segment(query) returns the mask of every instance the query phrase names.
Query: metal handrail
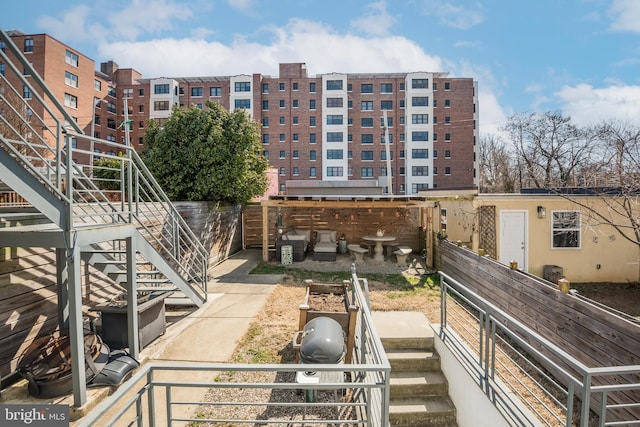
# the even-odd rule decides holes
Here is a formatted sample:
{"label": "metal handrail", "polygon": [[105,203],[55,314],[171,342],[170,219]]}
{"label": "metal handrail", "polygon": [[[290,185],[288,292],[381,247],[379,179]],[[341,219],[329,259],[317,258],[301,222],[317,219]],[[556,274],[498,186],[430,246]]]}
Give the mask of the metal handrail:
{"label": "metal handrail", "polygon": [[[537,411],[522,412],[522,405],[527,406],[532,402],[510,400],[508,396],[523,393],[510,388],[505,379],[512,376],[527,377],[536,387],[525,392],[535,400],[540,393],[554,403],[555,408],[546,407],[549,412],[538,415],[546,425],[561,425],[572,426],[576,421],[580,427],[590,426],[590,412],[599,418],[599,426],[640,424],[640,419],[630,413],[631,419],[608,420],[612,411],[628,408],[640,407],[640,403],[619,404],[609,403],[608,398],[617,393],[630,390],[640,393],[640,379],[631,382],[627,377],[640,375],[640,365],[601,367],[589,367],[544,337],[478,295],[472,289],[443,272],[439,272],[441,280],[441,316],[440,335],[444,343],[457,357],[467,370],[481,377],[481,386],[488,395],[495,399],[495,391],[506,397],[502,403],[506,406],[514,425],[529,425],[529,421],[521,419]],[[517,349],[524,354],[523,360],[511,358]],[[595,379],[607,377],[607,384],[598,384]],[[581,398],[579,414],[575,413],[574,407]],[[596,400],[600,402],[597,410],[591,403]],[[543,377],[538,383],[531,375]],[[556,419],[556,424],[551,424],[550,419]],[[516,380],[521,387],[525,382]],[[506,372],[508,364],[512,372]],[[536,371],[528,375],[526,371]],[[474,327],[476,331],[475,339],[473,333]]]}
{"label": "metal handrail", "polygon": [[[66,232],[87,224],[134,224],[140,233],[188,283],[200,289],[206,299],[208,252],[178,212],[137,153],[132,147],[86,135],[57,99],[8,35],[0,29],[0,41],[4,41],[5,49],[0,50],[0,57],[7,66],[4,73],[0,75],[0,85],[8,90],[0,90],[0,100],[6,113],[0,116],[0,148],[4,149],[50,192],[65,205],[66,214],[59,217],[57,225]],[[94,161],[98,156],[109,159],[115,163],[115,170],[95,165]],[[27,99],[16,88],[17,83],[31,94]],[[113,173],[110,180],[99,178],[100,173]],[[97,154],[92,150],[96,147],[106,152]],[[14,62],[22,64],[21,70]],[[110,185],[118,191],[109,190]]]}
{"label": "metal handrail", "polygon": [[[152,427],[156,425],[169,425],[173,422],[188,422],[192,425],[220,422],[236,425],[249,424],[279,424],[292,422],[288,415],[268,417],[264,419],[219,418],[215,419],[193,416],[183,416],[176,414],[178,408],[187,404],[205,407],[221,407],[233,405],[263,407],[275,406],[311,410],[319,407],[330,408],[349,407],[356,411],[357,416],[352,419],[326,419],[304,420],[306,424],[329,424],[389,427],[389,412],[390,366],[377,332],[367,303],[366,290],[362,288],[363,279],[358,278],[353,267],[350,290],[353,303],[360,307],[357,312],[356,345],[354,352],[354,362],[350,364],[235,364],[213,363],[146,363],[137,370],[134,375],[79,422],[78,427],[98,425],[102,426],[143,424]],[[349,401],[303,402],[298,399],[273,403],[263,401],[253,402],[245,401],[237,402],[206,400],[200,401],[182,400],[176,396],[176,391],[184,388],[205,390],[219,388],[230,390],[253,388],[275,391],[284,390],[348,390],[354,398]],[[311,384],[303,384],[295,382],[234,382],[226,379],[225,373],[261,372],[280,373],[295,373],[304,371],[331,372],[342,372],[350,374],[351,382],[326,382]],[[181,372],[197,372],[198,381],[185,380]],[[170,379],[163,373],[173,372],[176,379]],[[215,375],[215,381],[203,379]]]}

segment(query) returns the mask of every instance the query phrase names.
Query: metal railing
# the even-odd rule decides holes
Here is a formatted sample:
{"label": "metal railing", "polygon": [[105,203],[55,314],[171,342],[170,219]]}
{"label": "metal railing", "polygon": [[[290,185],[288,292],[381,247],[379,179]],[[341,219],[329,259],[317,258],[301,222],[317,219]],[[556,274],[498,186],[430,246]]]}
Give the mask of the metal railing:
{"label": "metal railing", "polygon": [[[212,423],[228,423],[223,425],[271,424],[348,425],[387,427],[389,423],[388,413],[390,366],[373,323],[368,303],[367,280],[358,278],[352,266],[351,293],[354,303],[359,306],[353,364],[227,364],[195,363],[148,363],[139,368],[135,375],[79,422],[79,426],[145,425],[151,427],[188,421],[192,425]],[[330,379],[312,384],[296,381],[296,376],[307,371],[315,371],[319,377]],[[318,399],[308,399],[312,390]],[[193,374],[193,380],[189,380],[189,372]],[[256,398],[256,390],[261,391]]]}
{"label": "metal railing", "polygon": [[90,225],[132,224],[184,280],[200,292],[202,298],[206,298],[208,252],[177,211],[136,152],[129,144],[120,144],[86,135],[57,99],[6,33],[0,30],[0,41],[4,42],[5,49],[0,50],[0,60],[5,66],[0,76],[0,148],[41,184],[42,188],[25,183],[23,188],[13,188],[19,195],[26,191],[38,191],[52,195],[66,206],[62,211],[50,205],[35,206],[66,232]]}
{"label": "metal railing", "polygon": [[444,343],[453,353],[470,375],[478,380],[479,385],[511,425],[524,426],[593,426],[640,425],[640,402],[630,397],[627,392],[640,392],[640,365],[628,366],[588,367],[556,345],[474,293],[471,289],[443,272],[439,272],[441,279],[441,316],[440,335]]}

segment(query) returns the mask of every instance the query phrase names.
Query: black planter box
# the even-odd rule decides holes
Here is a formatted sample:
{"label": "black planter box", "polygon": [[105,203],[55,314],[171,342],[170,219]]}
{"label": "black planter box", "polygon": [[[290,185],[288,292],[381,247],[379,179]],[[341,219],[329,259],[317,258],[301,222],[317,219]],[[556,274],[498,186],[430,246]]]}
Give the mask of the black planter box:
{"label": "black planter box", "polygon": [[[165,309],[164,300],[169,294],[168,292],[155,292],[138,299],[144,301],[138,304],[139,349],[143,349],[150,343],[166,331]],[[126,304],[116,304],[112,305],[97,307],[93,310],[101,312],[101,336],[104,341],[110,348],[114,349],[128,348],[127,313],[127,308]]]}

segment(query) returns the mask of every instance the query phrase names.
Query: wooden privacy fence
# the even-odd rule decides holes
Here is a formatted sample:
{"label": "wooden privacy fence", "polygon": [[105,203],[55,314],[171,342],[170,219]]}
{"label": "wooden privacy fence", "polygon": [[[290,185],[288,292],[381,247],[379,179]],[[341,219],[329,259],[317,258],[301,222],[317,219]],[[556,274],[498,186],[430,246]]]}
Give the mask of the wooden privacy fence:
{"label": "wooden privacy fence", "polygon": [[[481,297],[529,327],[588,367],[617,367],[640,364],[640,325],[572,295],[560,292],[554,284],[507,267],[487,257],[483,257],[465,248],[459,247],[449,241],[441,240],[438,249],[437,268],[467,286]],[[543,348],[538,349],[571,373],[577,374],[576,371],[550,354]],[[640,395],[630,390],[623,399],[640,403]],[[633,382],[639,382],[638,376],[629,375],[628,379]],[[516,330],[516,332],[529,342],[526,335]]]}

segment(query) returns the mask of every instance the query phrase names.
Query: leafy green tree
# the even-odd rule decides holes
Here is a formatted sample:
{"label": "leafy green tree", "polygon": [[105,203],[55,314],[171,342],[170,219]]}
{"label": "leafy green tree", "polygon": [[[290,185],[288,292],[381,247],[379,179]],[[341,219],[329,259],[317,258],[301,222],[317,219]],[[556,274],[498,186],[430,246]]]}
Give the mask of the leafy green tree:
{"label": "leafy green tree", "polygon": [[172,114],[161,129],[155,122],[150,121],[148,129],[144,136],[145,148],[141,155],[147,166],[171,200],[205,201],[217,201],[229,203],[245,203],[266,191],[268,162],[262,153],[259,127],[242,109],[231,113],[217,103],[208,101],[205,109],[194,107],[174,107]]}

